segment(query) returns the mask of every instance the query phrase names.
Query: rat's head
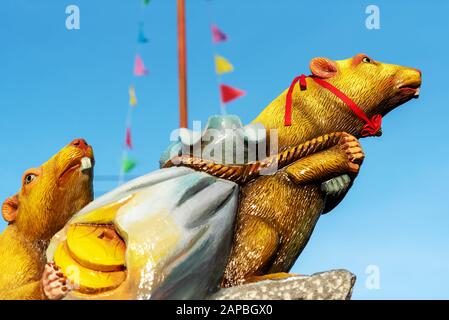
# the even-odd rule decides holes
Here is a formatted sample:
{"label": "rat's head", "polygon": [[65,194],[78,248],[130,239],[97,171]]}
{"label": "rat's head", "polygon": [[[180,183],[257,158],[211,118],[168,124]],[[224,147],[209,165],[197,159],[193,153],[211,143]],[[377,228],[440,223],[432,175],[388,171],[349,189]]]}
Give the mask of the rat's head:
{"label": "rat's head", "polygon": [[[349,59],[336,61],[325,58],[315,58],[310,61],[310,68],[315,81],[301,77],[296,78],[290,87],[268,105],[253,122],[263,124],[266,128],[278,130],[279,144],[281,148],[291,147],[318,136],[334,132],[343,131],[358,137],[372,134],[368,131],[363,134],[363,129],[367,126],[374,134],[381,119],[378,115],[384,116],[391,110],[413,98],[418,98],[421,81],[421,72],[417,69],[378,62],[364,54],[359,54]],[[372,121],[368,125],[367,120]],[[351,104],[352,110],[347,103]],[[356,104],[355,108],[352,102]]]}
{"label": "rat's head", "polygon": [[23,175],[21,190],[14,196],[6,199],[2,207],[3,218],[10,224],[14,224],[20,232],[30,239],[48,240],[78,211],[93,199],[93,190],[92,186],[94,158],[92,148],[82,139],[76,139],[69,144],[40,167],[27,170]]}
{"label": "rat's head", "polygon": [[421,85],[421,73],[418,69],[383,63],[376,61],[364,54],[359,54],[349,59],[336,61],[325,58],[316,58],[311,61],[310,68],[314,76],[324,79],[336,87],[350,98],[370,117],[378,113],[383,116],[393,109],[411,99],[419,97],[419,89]]}

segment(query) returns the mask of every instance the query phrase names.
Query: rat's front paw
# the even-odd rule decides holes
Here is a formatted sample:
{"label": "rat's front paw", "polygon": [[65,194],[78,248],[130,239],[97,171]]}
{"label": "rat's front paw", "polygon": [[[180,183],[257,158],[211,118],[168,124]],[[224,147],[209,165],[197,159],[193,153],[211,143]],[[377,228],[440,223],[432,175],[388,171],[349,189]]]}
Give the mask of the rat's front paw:
{"label": "rat's front paw", "polygon": [[53,263],[47,263],[45,267],[44,272],[42,278],[43,290],[46,297],[51,300],[59,300],[65,297],[70,290],[70,285],[68,279],[64,276],[59,267],[58,267]]}
{"label": "rat's front paw", "polygon": [[365,157],[363,150],[359,141],[352,135],[347,134],[343,136],[340,142],[340,148],[346,155],[348,159],[348,163],[349,171],[356,174],[359,172],[361,164],[362,164]]}

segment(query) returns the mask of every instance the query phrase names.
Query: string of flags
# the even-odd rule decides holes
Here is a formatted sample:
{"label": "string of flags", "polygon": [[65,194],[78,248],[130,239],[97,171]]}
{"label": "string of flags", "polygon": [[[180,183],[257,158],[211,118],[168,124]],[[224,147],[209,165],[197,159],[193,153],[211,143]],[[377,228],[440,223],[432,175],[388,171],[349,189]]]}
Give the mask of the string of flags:
{"label": "string of flags", "polygon": [[[129,103],[125,126],[125,140],[123,145],[119,180],[119,184],[123,183],[125,175],[132,171],[138,163],[129,155],[133,148],[132,133],[132,119],[133,113],[138,103],[135,85],[131,84],[128,89]],[[136,52],[134,61],[133,72],[134,78],[147,76],[149,73],[140,54]],[[144,22],[139,20],[137,41],[138,45],[144,45],[149,42],[149,41],[144,32]],[[150,2],[150,0],[142,0],[141,12]]]}
{"label": "string of flags", "polygon": [[[123,147],[119,180],[119,184],[123,183],[125,175],[136,167],[137,163],[130,155],[134,146],[132,138],[132,123],[133,113],[138,104],[138,101],[135,84],[131,84],[128,89],[129,103],[125,127],[125,134]],[[222,114],[226,114],[226,109],[225,104],[245,95],[246,91],[228,85],[221,82],[221,76],[233,72],[234,68],[233,64],[226,58],[214,52],[215,72],[217,76],[219,85],[221,106]],[[134,60],[133,73],[134,79],[147,76],[149,72],[144,62],[142,57],[139,53],[139,46],[147,44],[149,41],[145,34],[145,26],[143,21],[139,21],[138,25],[137,44],[137,48]],[[213,45],[218,45],[221,43],[228,41],[228,37],[216,24],[212,24],[211,27]],[[143,9],[150,4],[151,0],[142,0],[141,13]]]}
{"label": "string of flags", "polygon": [[[214,53],[215,66],[215,70],[218,80],[220,92],[221,108],[222,114],[226,114],[226,109],[225,104],[245,95],[246,91],[221,83],[221,77],[223,74],[230,73],[234,71],[234,66],[229,60],[222,56]],[[212,43],[215,45],[224,42],[228,40],[227,34],[220,30],[216,24],[211,24],[212,39]]]}

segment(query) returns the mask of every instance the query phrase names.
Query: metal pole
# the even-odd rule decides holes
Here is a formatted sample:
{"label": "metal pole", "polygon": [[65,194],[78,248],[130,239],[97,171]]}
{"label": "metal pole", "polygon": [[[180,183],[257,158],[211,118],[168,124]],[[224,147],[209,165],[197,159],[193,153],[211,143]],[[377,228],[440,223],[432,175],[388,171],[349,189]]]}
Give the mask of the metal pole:
{"label": "metal pole", "polygon": [[179,114],[180,120],[179,122],[180,128],[187,128],[188,124],[187,92],[187,70],[186,47],[186,39],[185,16],[185,0],[177,0],[178,12],[178,48],[179,70]]}

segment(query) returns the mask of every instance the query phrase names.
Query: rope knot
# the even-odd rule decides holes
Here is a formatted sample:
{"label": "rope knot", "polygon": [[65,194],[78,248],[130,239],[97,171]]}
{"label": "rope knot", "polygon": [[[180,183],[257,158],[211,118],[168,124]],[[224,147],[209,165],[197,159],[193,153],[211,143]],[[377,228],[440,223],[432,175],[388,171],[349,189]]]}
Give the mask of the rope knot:
{"label": "rope knot", "polygon": [[361,131],[361,136],[364,137],[372,136],[376,136],[380,137],[382,134],[381,126],[382,122],[382,116],[378,114],[372,117],[369,122],[364,125]]}

